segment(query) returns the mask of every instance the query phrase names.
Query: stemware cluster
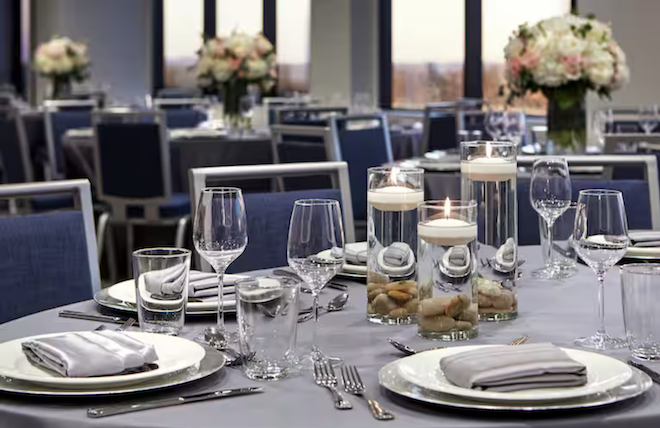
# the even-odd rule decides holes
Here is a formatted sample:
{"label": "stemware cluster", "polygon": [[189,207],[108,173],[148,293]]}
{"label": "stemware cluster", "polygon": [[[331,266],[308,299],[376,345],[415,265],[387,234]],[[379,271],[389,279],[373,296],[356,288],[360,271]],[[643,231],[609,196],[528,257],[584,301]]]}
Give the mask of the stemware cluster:
{"label": "stemware cluster", "polygon": [[[291,218],[288,240],[287,257],[289,265],[294,271],[311,289],[313,298],[312,312],[315,320],[311,359],[316,360],[325,358],[318,348],[316,338],[316,329],[319,313],[319,293],[332,277],[341,270],[344,262],[344,234],[341,211],[338,201],[323,199],[303,199],[295,202]],[[195,219],[193,237],[194,244],[200,256],[214,269],[218,276],[218,321],[216,327],[209,327],[199,339],[213,346],[224,348],[228,342],[237,342],[237,333],[228,332],[224,323],[223,276],[229,265],[243,253],[248,243],[246,211],[241,189],[228,187],[205,188],[201,194]],[[317,255],[324,250],[332,250],[330,256],[321,258]]]}

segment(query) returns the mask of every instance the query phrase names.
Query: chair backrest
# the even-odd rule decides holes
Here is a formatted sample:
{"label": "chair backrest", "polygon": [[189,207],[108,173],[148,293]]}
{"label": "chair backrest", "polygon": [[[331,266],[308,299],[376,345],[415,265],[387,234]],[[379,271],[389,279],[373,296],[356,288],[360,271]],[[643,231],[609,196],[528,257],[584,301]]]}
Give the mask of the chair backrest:
{"label": "chair backrest", "polygon": [[99,101],[94,99],[88,100],[47,100],[43,103],[45,110],[45,125],[48,155],[48,162],[51,178],[59,178],[64,177],[65,173],[64,168],[64,158],[62,150],[62,138],[69,129],[91,128],[91,112],[99,107]]}
{"label": "chair backrest", "polygon": [[120,220],[125,219],[127,206],[143,206],[146,220],[155,220],[159,218],[159,205],[168,200],[171,195],[170,150],[163,112],[154,111],[137,111],[128,113],[108,112],[95,112],[93,116],[95,143],[94,147],[97,179],[97,195],[99,200],[109,203],[113,206],[113,216]]}
{"label": "chair backrest", "polygon": [[167,110],[172,109],[189,109],[201,106],[209,106],[209,101],[203,98],[178,98],[157,98],[153,99],[153,107],[157,109]]}
{"label": "chair backrest", "polygon": [[169,88],[163,88],[158,90],[156,98],[159,99],[170,99],[181,98],[185,99],[196,98],[200,98],[202,94],[201,89],[194,87],[171,87]]}
{"label": "chair backrest", "polygon": [[455,149],[457,145],[457,141],[456,137],[457,133],[456,111],[458,104],[454,102],[446,102],[426,105],[424,112],[424,128],[422,140],[420,147],[420,155],[435,150],[440,150]]}
{"label": "chair backrest", "polygon": [[285,107],[275,110],[276,118],[274,123],[281,124],[315,126],[326,126],[328,123],[328,119],[337,116],[342,116],[348,114],[348,107]]}
{"label": "chair backrest", "polygon": [[[303,177],[324,174],[330,175],[333,179],[333,188],[262,194],[244,194],[248,226],[248,245],[245,252],[230,266],[231,272],[237,272],[286,265],[286,245],[288,234],[289,221],[295,200],[307,198],[327,198],[339,200],[342,208],[346,242],[354,242],[355,238],[350,186],[346,162],[328,162],[316,163],[311,162],[292,164],[236,166],[228,167],[195,168],[190,170],[191,196],[191,208],[194,216],[199,200],[201,191],[213,180],[240,180],[279,177]],[[198,258],[198,266],[202,266],[206,271],[209,267]]]}
{"label": "chair backrest", "polygon": [[375,115],[359,115],[335,118],[331,119],[331,127],[336,136],[330,160],[335,161],[345,161],[348,165],[355,220],[367,220],[367,202],[366,198],[367,180],[367,168],[393,163],[393,158],[388,123],[385,115],[381,114]]}
{"label": "chair backrest", "polygon": [[160,111],[163,111],[166,119],[166,127],[169,129],[175,129],[194,128],[198,127],[200,123],[206,121],[208,117],[206,112],[196,108],[160,108]]}
{"label": "chair backrest", "polygon": [[36,312],[91,298],[101,287],[97,255],[93,210],[90,185],[86,179],[22,184],[0,185],[0,199],[30,198],[50,194],[70,193],[75,196],[79,211],[64,211],[0,218],[0,268],[3,274],[0,278],[0,287],[3,297],[0,301],[0,323]]}
{"label": "chair backrest", "polygon": [[2,161],[3,179],[5,183],[21,183],[33,181],[33,173],[30,152],[26,134],[25,126],[19,110],[11,107],[4,107],[0,106],[0,160]]}

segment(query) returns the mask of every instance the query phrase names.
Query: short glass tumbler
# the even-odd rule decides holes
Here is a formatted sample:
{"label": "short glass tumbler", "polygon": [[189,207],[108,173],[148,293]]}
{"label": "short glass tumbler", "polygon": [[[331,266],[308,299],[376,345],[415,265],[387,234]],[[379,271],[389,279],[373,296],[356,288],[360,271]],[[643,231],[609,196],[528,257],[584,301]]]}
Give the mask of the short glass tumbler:
{"label": "short glass tumbler", "polygon": [[629,348],[633,357],[643,360],[660,360],[660,313],[657,308],[657,303],[660,299],[660,264],[656,263],[630,264],[621,267],[621,275],[623,310],[625,330]]}
{"label": "short glass tumbler", "polygon": [[187,301],[191,251],[177,248],[151,248],[138,250],[133,252],[133,267],[138,307],[138,321],[143,332],[158,333],[170,335],[178,335],[184,324]]}
{"label": "short glass tumbler", "polygon": [[551,245],[547,235],[547,228],[544,219],[539,216],[539,221],[540,241],[543,253],[544,263],[547,268],[551,262],[558,271],[556,278],[562,279],[571,277],[576,274],[577,256],[573,243],[573,232],[577,203],[573,202],[568,208],[560,217],[555,220],[552,232],[553,233]]}
{"label": "short glass tumbler", "polygon": [[287,376],[296,363],[295,350],[297,327],[299,282],[292,278],[272,276],[242,279],[235,284],[236,289],[238,329],[241,353],[247,357],[243,367],[247,377],[257,380],[278,380]]}

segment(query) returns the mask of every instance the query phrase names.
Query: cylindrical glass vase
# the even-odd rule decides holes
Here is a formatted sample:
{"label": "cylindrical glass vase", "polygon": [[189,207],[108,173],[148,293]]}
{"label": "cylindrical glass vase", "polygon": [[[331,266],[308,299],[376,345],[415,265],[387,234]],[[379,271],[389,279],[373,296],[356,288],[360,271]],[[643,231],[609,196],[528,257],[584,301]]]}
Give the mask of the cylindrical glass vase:
{"label": "cylindrical glass vase", "polygon": [[517,297],[515,288],[518,277],[517,212],[516,179],[517,171],[516,144],[512,142],[494,141],[461,142],[461,199],[466,200],[473,200],[477,202],[478,246],[478,269],[479,275],[477,279],[479,319],[483,321],[498,321],[514,319],[518,313]]}
{"label": "cylindrical glass vase", "polygon": [[367,192],[368,214],[368,250],[367,319],[371,322],[382,324],[415,324],[418,301],[418,292],[416,279],[417,265],[416,259],[417,249],[417,205],[424,200],[424,187],[423,170],[418,168],[378,167],[368,169],[368,187]]}
{"label": "cylindrical glass vase", "polygon": [[477,204],[473,201],[430,201],[420,204],[418,210],[418,291],[420,296],[417,315],[418,325],[418,333],[421,337],[438,340],[451,341],[472,339],[478,336],[478,315],[476,282],[477,274]]}

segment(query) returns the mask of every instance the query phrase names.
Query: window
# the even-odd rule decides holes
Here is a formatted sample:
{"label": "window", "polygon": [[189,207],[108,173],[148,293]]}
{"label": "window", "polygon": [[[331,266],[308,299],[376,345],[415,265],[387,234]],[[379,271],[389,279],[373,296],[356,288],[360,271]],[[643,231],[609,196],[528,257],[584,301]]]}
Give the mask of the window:
{"label": "window", "polygon": [[310,69],[310,32],[311,10],[311,0],[277,0],[277,51],[279,67],[278,92],[281,95],[289,95],[295,92],[304,93],[310,92],[310,79],[309,75]]}
{"label": "window", "polygon": [[[513,31],[521,24],[528,23],[532,25],[541,20],[568,13],[571,9],[571,0],[548,0],[540,1],[518,0],[482,0],[482,53],[483,75],[483,96],[496,106],[502,106],[506,99],[498,96],[499,87],[505,83],[504,72],[505,68],[504,59],[504,49]],[[519,101],[521,107],[525,109],[527,113],[545,115],[547,101],[541,93],[531,95],[527,95],[524,100]]]}
{"label": "window", "polygon": [[392,0],[392,108],[423,108],[426,103],[444,101],[455,101],[463,96],[463,73],[465,54],[465,0]]}
{"label": "window", "polygon": [[199,0],[165,0],[164,5],[164,32],[165,86],[171,87],[175,86],[184,87],[196,86],[194,71],[190,67],[195,64],[197,57],[196,53],[202,44],[203,24],[203,2]]}
{"label": "window", "polygon": [[217,34],[223,36],[231,34],[235,29],[251,35],[261,32],[263,27],[263,0],[217,0],[216,6]]}

